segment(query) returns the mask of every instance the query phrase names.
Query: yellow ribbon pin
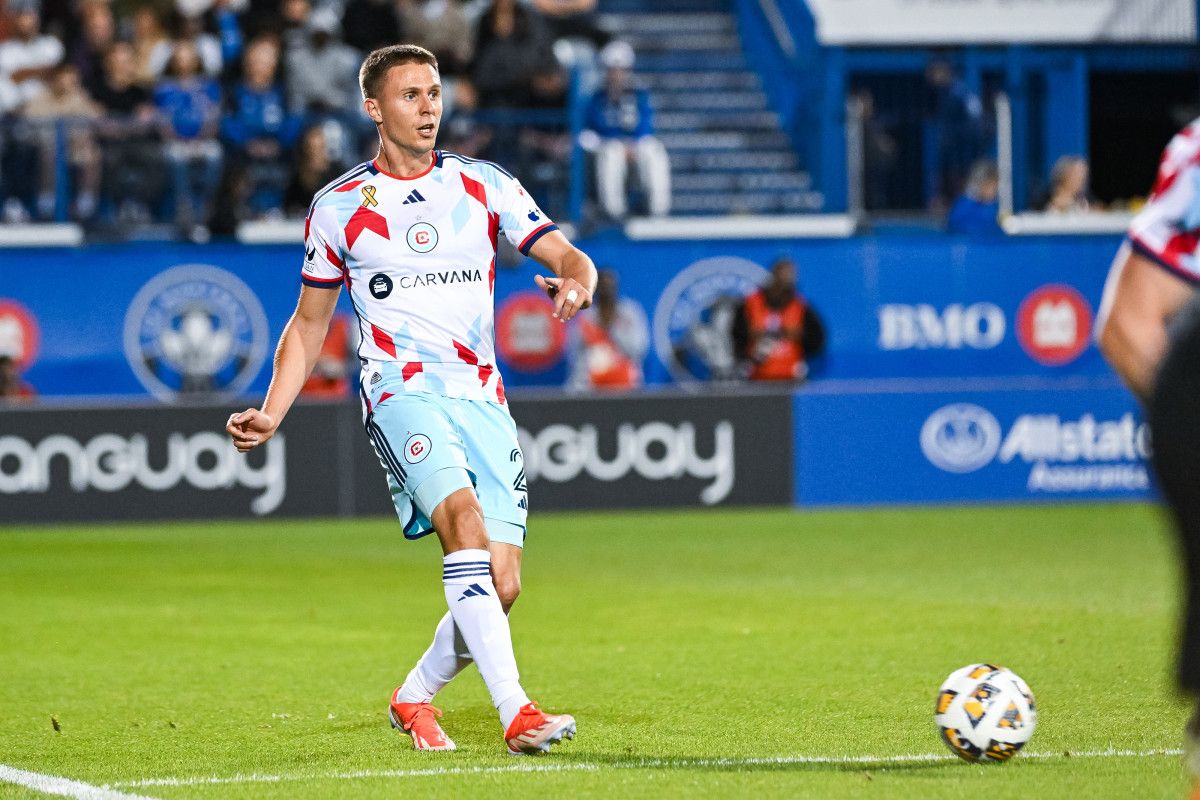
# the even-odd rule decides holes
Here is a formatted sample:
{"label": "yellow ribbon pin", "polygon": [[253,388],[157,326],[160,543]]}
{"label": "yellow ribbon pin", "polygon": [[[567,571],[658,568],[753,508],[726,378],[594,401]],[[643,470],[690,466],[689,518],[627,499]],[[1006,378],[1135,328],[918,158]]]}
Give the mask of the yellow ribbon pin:
{"label": "yellow ribbon pin", "polygon": [[374,207],[378,205],[378,203],[375,197],[376,188],[372,185],[367,185],[362,187],[361,191],[363,196],[363,201],[362,205],[369,207]]}

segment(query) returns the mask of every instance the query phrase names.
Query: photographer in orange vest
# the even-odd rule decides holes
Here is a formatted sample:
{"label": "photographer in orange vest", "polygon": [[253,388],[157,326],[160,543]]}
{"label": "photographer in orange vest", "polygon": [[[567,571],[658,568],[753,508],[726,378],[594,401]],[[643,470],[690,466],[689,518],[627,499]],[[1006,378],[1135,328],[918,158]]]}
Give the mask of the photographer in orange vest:
{"label": "photographer in orange vest", "polygon": [[808,375],[808,359],[819,354],[824,349],[825,333],[821,320],[803,296],[797,291],[796,266],[789,256],[781,256],[772,264],[770,281],[746,298],[735,326],[735,339],[741,345],[740,349],[750,364],[749,379],[757,381],[803,381]]}

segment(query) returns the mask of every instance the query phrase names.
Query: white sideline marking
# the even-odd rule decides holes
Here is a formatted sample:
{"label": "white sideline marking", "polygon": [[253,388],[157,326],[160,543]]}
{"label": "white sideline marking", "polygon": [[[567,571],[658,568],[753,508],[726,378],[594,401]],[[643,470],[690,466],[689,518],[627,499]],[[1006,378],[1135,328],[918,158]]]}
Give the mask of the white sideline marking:
{"label": "white sideline marking", "polygon": [[106,786],[102,787],[60,777],[18,769],[0,763],[0,783],[13,783],[42,793],[69,797],[78,800],[154,800],[145,796],[125,793]]}
{"label": "white sideline marking", "polygon": [[[176,786],[247,783],[269,783],[310,780],[344,780],[374,778],[399,778],[456,775],[590,771],[610,769],[682,769],[704,767],[725,767],[820,764],[874,766],[918,762],[958,762],[958,758],[952,754],[928,753],[890,756],[805,756],[732,759],[648,759],[610,764],[579,762],[538,764],[531,763],[486,767],[441,767],[405,770],[370,770],[329,773],[272,775],[242,774],[225,777],[155,778],[118,782],[111,785],[118,787]],[[1183,755],[1180,749],[1162,749],[1140,750],[1109,749],[1094,751],[1070,752],[1069,756],[1060,752],[1022,753],[1020,759],[1089,758],[1139,758]]]}

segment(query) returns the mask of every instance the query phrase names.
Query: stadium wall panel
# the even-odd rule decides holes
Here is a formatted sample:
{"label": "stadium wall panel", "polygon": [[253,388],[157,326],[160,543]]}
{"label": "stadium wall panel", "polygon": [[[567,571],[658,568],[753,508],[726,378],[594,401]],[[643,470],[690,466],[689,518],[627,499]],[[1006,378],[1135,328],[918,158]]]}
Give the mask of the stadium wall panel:
{"label": "stadium wall panel", "polygon": [[[813,381],[863,378],[1079,377],[1111,374],[1091,341],[1091,331],[1105,275],[1121,241],[1116,236],[1065,236],[978,240],[915,235],[862,237],[847,240],[631,242],[617,235],[581,241],[598,265],[619,272],[623,293],[641,306],[648,321],[650,346],[643,363],[647,384],[693,384],[734,370],[728,329],[735,301],[762,281],[771,262],[782,253],[796,258],[802,287],[830,331],[827,353],[813,364]],[[298,246],[205,245],[91,246],[73,251],[28,249],[5,251],[4,260],[23,267],[7,271],[0,293],[0,339],[7,350],[14,340],[29,382],[45,397],[135,397],[190,401],[262,396],[269,379],[271,349],[295,305],[302,252]],[[566,380],[567,329],[549,317],[548,302],[534,287],[532,264],[499,270],[496,280],[498,358],[508,387],[561,386]]]}
{"label": "stadium wall panel", "polygon": [[[385,475],[363,432],[358,405],[352,403],[298,404],[274,439],[248,456],[237,455],[222,428],[233,407],[213,405],[18,409],[0,414],[0,523],[67,521],[183,519],[278,516],[349,516],[393,513]],[[533,509],[614,508],[788,504],[792,496],[791,396],[787,391],[716,396],[661,395],[581,399],[518,396],[511,401],[525,455],[513,452],[514,472],[523,467]]]}
{"label": "stadium wall panel", "polygon": [[1067,381],[853,382],[849,385],[816,387],[795,394],[795,501],[801,506],[845,506],[883,504],[1085,500],[1145,500],[1154,494],[1148,459],[1150,436],[1135,398],[1113,381],[1084,380]]}

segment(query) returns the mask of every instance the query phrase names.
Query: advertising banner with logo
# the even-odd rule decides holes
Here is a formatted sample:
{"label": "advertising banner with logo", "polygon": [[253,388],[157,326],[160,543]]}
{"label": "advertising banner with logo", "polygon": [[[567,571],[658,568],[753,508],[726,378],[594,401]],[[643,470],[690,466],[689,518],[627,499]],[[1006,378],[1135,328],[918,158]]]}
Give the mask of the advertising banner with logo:
{"label": "advertising banner with logo", "polygon": [[[740,380],[746,361],[734,348],[732,330],[741,300],[766,280],[773,260],[787,254],[797,263],[800,288],[826,324],[827,352],[810,366],[813,382],[838,378],[1110,375],[1092,342],[1092,329],[1106,272],[1120,241],[1115,237],[1033,237],[979,243],[940,236],[801,241],[631,242],[616,236],[580,242],[600,267],[618,273],[621,296],[640,307],[649,329],[641,339],[651,343],[642,365],[647,385]],[[17,357],[31,386],[44,396],[150,396],[163,401],[210,401],[265,392],[273,347],[295,305],[304,252],[298,247],[219,244],[92,247],[75,251],[11,250],[4,255],[30,267],[8,272],[0,296],[0,352]],[[507,386],[562,386],[567,380],[573,329],[553,319],[551,302],[533,287],[533,261],[496,271],[496,353]],[[477,285],[475,269],[373,276],[371,294],[382,303],[394,292],[420,292],[431,283]],[[353,313],[343,295],[342,313]]]}
{"label": "advertising banner with logo", "polygon": [[242,517],[272,515],[325,515],[339,513],[339,483],[329,477],[347,469],[338,447],[339,415],[344,416],[344,405],[298,405],[288,416],[287,428],[247,457],[236,453],[222,427],[232,407],[145,407],[69,409],[12,409],[0,414],[0,522],[23,522]]}
{"label": "advertising banner with logo", "polygon": [[1194,0],[1159,0],[1155,3],[1132,0],[928,0],[806,0],[817,22],[819,40],[826,45],[894,45],[1028,42],[1033,43],[1196,42],[1196,5]]}
{"label": "advertising banner with logo", "polygon": [[[0,523],[66,521],[228,518],[232,517],[394,515],[385,473],[362,427],[359,408],[355,403],[297,404],[278,435],[246,457],[235,452],[222,428],[231,406],[150,406],[73,409],[25,408],[0,413]],[[516,398],[513,405],[522,449],[511,456],[523,473],[534,510],[790,503],[792,494],[791,395],[787,393],[709,397],[641,397],[593,399]],[[419,433],[411,439],[431,446]]]}
{"label": "advertising banner with logo", "polygon": [[531,508],[610,508],[768,504],[783,504],[791,502],[792,444],[787,434],[791,425],[791,394],[785,393],[696,396],[652,396],[596,400],[574,399],[514,400],[513,405],[529,485]]}
{"label": "advertising banner with logo", "polygon": [[831,392],[814,388],[796,393],[794,414],[797,457],[795,502],[814,506],[937,502],[1046,501],[1062,499],[1146,499],[1153,491],[1147,459],[1150,452],[1149,433],[1133,396],[1115,384],[1091,381],[1054,382],[1034,381],[1003,386],[915,386]]}

